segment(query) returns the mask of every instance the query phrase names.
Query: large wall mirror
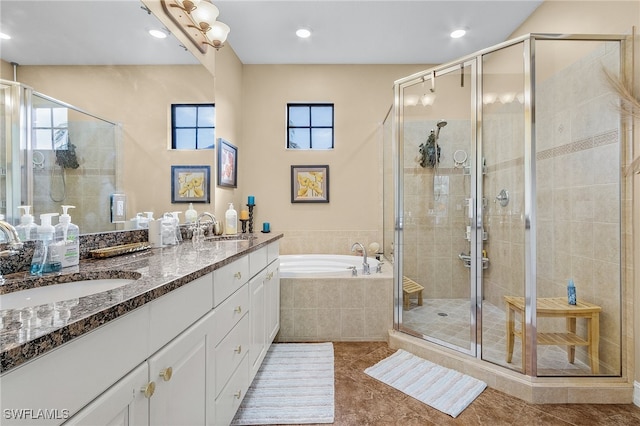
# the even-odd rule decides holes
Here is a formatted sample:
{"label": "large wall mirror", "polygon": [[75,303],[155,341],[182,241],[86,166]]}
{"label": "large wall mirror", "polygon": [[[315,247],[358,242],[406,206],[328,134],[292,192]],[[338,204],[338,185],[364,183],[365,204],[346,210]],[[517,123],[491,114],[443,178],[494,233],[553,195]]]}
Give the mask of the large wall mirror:
{"label": "large wall mirror", "polygon": [[[170,150],[170,107],[172,103],[214,103],[214,77],[164,26],[139,0],[107,1],[97,0],[76,2],[52,0],[31,1],[3,0],[0,6],[0,28],[13,38],[0,43],[0,79],[4,80],[1,109],[0,162],[0,211],[15,225],[19,217],[18,204],[32,204],[36,219],[41,213],[62,212],[61,205],[75,205],[77,209],[69,211],[83,234],[124,229],[124,224],[111,223],[111,195],[118,192],[126,195],[126,218],[134,217],[137,212],[153,211],[157,217],[168,211],[185,210],[183,206],[172,205],[170,197],[170,165],[193,163],[198,156],[213,165],[214,153],[174,152]],[[19,99],[24,102],[27,119],[22,130],[30,135],[11,135],[11,121],[18,111],[12,108],[16,82],[20,87]],[[148,34],[150,29],[158,29],[168,37],[158,40]],[[74,161],[64,163],[65,156]]]}

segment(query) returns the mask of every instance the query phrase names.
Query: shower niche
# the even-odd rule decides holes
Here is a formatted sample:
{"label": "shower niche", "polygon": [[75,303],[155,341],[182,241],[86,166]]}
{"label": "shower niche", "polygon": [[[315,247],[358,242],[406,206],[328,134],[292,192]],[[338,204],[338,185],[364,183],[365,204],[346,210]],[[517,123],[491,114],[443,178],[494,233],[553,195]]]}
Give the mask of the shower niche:
{"label": "shower niche", "polygon": [[[384,205],[385,251],[393,254],[396,295],[394,327],[399,332],[484,362],[490,368],[511,370],[529,376],[558,376],[621,377],[624,373],[623,333],[625,288],[629,288],[630,256],[624,254],[630,223],[625,223],[629,181],[620,173],[630,157],[624,139],[629,124],[620,113],[618,99],[607,81],[607,74],[620,79],[625,73],[625,36],[548,36],[537,34],[522,37],[396,81],[394,107],[385,121],[384,137],[393,161],[385,163],[384,192],[388,203],[393,198],[394,212]],[[406,278],[424,287],[422,306],[411,299],[406,307],[402,281]],[[577,305],[568,304],[567,283],[573,279],[577,289]]]}

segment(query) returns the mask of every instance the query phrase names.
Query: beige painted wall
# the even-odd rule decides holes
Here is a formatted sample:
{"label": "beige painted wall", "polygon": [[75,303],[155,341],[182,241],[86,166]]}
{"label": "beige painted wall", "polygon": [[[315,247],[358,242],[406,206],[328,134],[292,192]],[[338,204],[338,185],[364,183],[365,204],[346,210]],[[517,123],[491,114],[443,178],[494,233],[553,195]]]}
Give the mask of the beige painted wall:
{"label": "beige painted wall", "polygon": [[[379,172],[381,166],[382,123],[393,101],[392,87],[394,80],[429,67],[425,65],[244,65],[242,78],[243,92],[242,104],[243,124],[242,138],[245,149],[241,157],[240,173],[243,193],[256,196],[256,218],[258,225],[267,220],[274,231],[286,233],[281,247],[283,252],[348,253],[352,243],[358,241],[366,245],[374,241],[382,243],[382,184]],[[332,151],[286,150],[286,106],[288,102],[333,102],[335,109],[335,147]],[[290,165],[329,165],[329,203],[291,203]]]}

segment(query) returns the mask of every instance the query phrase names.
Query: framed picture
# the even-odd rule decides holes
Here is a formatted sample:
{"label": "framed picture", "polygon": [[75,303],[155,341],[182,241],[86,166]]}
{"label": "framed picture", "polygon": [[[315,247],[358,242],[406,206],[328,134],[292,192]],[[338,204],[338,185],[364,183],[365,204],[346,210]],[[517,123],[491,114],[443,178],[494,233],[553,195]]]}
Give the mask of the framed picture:
{"label": "framed picture", "polygon": [[171,166],[171,203],[210,203],[210,166],[204,165],[180,166]]}
{"label": "framed picture", "polygon": [[221,187],[228,187],[237,188],[237,147],[225,140],[219,137],[218,141],[217,154],[217,185]]}
{"label": "framed picture", "polygon": [[291,165],[291,203],[329,203],[329,165],[315,165],[311,166],[305,165]]}

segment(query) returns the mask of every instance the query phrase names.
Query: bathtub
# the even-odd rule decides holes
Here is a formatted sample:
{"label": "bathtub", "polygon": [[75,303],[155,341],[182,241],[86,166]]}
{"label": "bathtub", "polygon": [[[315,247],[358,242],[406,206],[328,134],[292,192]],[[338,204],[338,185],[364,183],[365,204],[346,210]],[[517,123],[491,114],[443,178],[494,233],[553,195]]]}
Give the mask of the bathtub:
{"label": "bathtub", "polygon": [[[280,278],[287,278],[310,277],[347,277],[352,275],[351,268],[355,266],[359,276],[363,275],[363,257],[359,256],[345,255],[302,254],[304,255],[282,255],[279,257],[280,261]],[[375,274],[379,261],[370,256],[367,261],[370,266],[370,270],[371,274]]]}
{"label": "bathtub", "polygon": [[[279,342],[344,341],[387,341],[389,331],[393,326],[393,268],[391,264],[383,261],[380,274],[375,271],[379,262],[374,258],[368,258],[371,275],[362,274],[362,257],[346,255],[326,255],[304,254],[302,255],[280,255],[280,283],[281,287],[280,330],[276,339]],[[357,267],[358,275],[354,277],[348,268],[353,266]]]}

